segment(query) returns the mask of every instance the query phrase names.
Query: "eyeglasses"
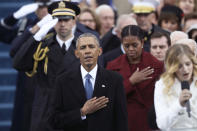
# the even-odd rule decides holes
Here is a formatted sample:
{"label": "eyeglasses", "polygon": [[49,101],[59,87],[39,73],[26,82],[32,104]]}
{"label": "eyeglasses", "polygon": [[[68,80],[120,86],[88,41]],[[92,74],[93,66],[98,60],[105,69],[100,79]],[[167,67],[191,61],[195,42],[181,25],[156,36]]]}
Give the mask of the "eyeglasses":
{"label": "eyeglasses", "polygon": [[94,20],[92,19],[86,19],[82,20],[78,20],[83,23],[89,22],[90,23],[94,22]]}

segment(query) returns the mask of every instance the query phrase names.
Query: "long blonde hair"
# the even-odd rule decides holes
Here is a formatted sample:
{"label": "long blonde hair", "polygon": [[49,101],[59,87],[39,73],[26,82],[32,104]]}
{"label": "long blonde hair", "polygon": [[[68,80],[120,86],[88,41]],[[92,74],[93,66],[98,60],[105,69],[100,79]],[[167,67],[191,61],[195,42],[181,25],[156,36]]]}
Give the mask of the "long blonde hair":
{"label": "long blonde hair", "polygon": [[[174,45],[168,49],[164,63],[165,63],[165,72],[161,75],[161,79],[162,78],[166,88],[164,90],[165,93],[168,93],[171,87],[174,83],[175,79],[175,73],[178,69],[180,64],[180,60],[179,58],[184,55],[185,55],[192,61],[193,65],[193,76],[197,76],[197,60],[195,56],[193,51],[186,45],[180,44],[176,45]],[[195,84],[197,85],[197,81]]]}

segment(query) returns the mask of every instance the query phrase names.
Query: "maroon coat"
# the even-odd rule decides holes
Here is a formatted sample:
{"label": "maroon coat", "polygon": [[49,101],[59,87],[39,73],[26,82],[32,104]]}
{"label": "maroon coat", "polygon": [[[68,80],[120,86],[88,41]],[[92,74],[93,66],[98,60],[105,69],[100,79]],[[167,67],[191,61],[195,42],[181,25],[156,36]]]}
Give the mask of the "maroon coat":
{"label": "maroon coat", "polygon": [[[163,63],[159,61],[155,58],[149,53],[145,52],[142,52],[142,58],[140,62],[141,63],[129,65],[129,63],[126,55],[123,55],[112,61],[107,64],[107,69],[119,72],[122,75],[124,79],[124,86],[127,98],[128,121],[129,127],[129,131],[148,131],[149,129],[147,119],[147,114],[149,109],[153,104],[154,89],[156,80],[158,80],[160,76],[160,75],[163,71]],[[150,75],[153,78],[141,82],[137,84],[133,85],[129,82],[129,78],[137,69],[141,70],[147,67],[149,66],[154,69],[154,73]]]}

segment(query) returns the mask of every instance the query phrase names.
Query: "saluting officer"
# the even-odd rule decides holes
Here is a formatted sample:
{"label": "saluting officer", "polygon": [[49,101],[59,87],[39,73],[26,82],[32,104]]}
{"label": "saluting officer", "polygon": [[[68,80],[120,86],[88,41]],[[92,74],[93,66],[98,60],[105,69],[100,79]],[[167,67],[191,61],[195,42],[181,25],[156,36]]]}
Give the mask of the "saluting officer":
{"label": "saluting officer", "polygon": [[[59,1],[55,2],[49,6],[49,13],[52,14],[53,19],[48,21],[46,24],[42,25],[37,33],[31,37],[26,41],[15,55],[13,65],[17,70],[22,71],[26,71],[26,74],[30,77],[34,76],[36,80],[35,81],[35,93],[33,105],[32,110],[32,115],[30,131],[48,131],[53,130],[47,122],[48,113],[50,109],[51,105],[51,99],[53,94],[55,90],[54,85],[56,77],[58,73],[58,69],[62,62],[63,56],[67,64],[63,64],[67,69],[71,68],[73,63],[79,63],[74,54],[74,46],[73,42],[74,36],[72,30],[75,24],[75,18],[80,12],[80,8],[74,3],[67,1]],[[56,30],[51,33],[47,34],[52,28]]]}

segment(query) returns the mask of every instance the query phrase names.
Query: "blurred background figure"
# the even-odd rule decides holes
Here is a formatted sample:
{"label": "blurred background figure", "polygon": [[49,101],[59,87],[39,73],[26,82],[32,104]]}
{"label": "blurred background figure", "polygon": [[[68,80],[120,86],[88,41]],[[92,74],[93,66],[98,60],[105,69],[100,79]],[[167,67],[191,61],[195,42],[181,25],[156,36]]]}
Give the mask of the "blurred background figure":
{"label": "blurred background figure", "polygon": [[[23,6],[19,9],[13,13],[2,19],[1,18],[0,31],[0,41],[7,43],[10,43],[17,35],[21,35],[24,31],[27,26],[32,25],[32,23],[41,19],[46,15],[48,14],[47,5],[48,5],[52,2],[49,0],[34,0],[35,3],[29,4]],[[35,13],[37,17],[36,19],[27,19],[27,16],[33,13],[34,13]],[[17,21],[18,23],[20,19],[21,20],[19,24],[20,25],[17,25]]]}
{"label": "blurred background figure", "polygon": [[195,12],[190,14],[189,14],[185,16],[184,20],[183,24],[184,23],[183,27],[183,31],[186,32],[187,32],[187,31],[190,27],[191,26],[197,23],[197,12]]}
{"label": "blurred background figure", "polygon": [[185,38],[186,39],[181,39],[176,42],[175,44],[184,44],[187,45],[194,53],[196,57],[197,51],[197,44],[193,39],[189,39]]}
{"label": "blurred background figure", "polygon": [[184,14],[182,10],[178,7],[173,5],[165,5],[161,10],[158,22],[158,25],[163,29],[167,31],[172,32],[178,30],[182,30],[181,23],[184,16]]}
{"label": "blurred background figure", "polygon": [[[158,127],[162,130],[166,130],[170,131],[177,130],[192,131],[196,131],[197,129],[197,124],[196,126],[197,120],[196,118],[197,114],[197,102],[196,104],[197,96],[197,60],[194,54],[188,46],[181,44],[177,44],[179,45],[172,45],[167,52],[165,62],[165,71],[161,76],[160,80],[156,82],[154,96],[154,100],[156,115],[156,119]],[[191,112],[190,113],[191,117],[188,117],[188,113],[186,110],[186,101],[190,101]],[[187,87],[181,84],[184,80],[188,86],[189,87]]]}
{"label": "blurred background figure", "polygon": [[144,40],[144,47],[143,47],[145,51],[149,52],[150,50],[150,38],[153,33],[156,32],[160,31],[161,32],[165,31],[161,29],[161,28],[156,25],[152,24],[154,23],[152,22],[157,20],[152,20],[157,17],[152,17],[152,13],[155,13],[156,11],[156,7],[158,6],[159,2],[155,0],[129,0],[129,1],[132,5],[132,12],[136,15],[136,19],[139,26],[139,27],[145,31]]}
{"label": "blurred background figure", "polygon": [[84,8],[83,10],[82,8],[80,15],[78,17],[78,21],[82,24],[90,28],[91,29],[96,31],[99,32],[100,28],[100,24],[99,20],[97,16],[93,10],[89,8]]}
{"label": "blurred background figure", "polygon": [[150,53],[156,58],[160,61],[164,61],[166,53],[171,44],[171,43],[170,39],[169,34],[162,32],[156,32],[151,36],[150,49]]}
{"label": "blurred background figure", "polygon": [[195,25],[191,25],[190,28],[185,32],[188,33],[190,39],[192,39],[196,41],[197,43],[197,24],[193,24]]}
{"label": "blurred background figure", "polygon": [[104,39],[101,39],[101,46],[104,52],[102,56],[103,61],[103,65],[105,68],[108,62],[113,60],[120,56],[120,55],[125,54],[125,51],[124,51],[121,39],[121,33],[123,28],[129,25],[137,25],[136,19],[131,16],[132,15],[126,14],[122,14],[124,15],[120,15],[117,20],[117,25],[102,38]]}
{"label": "blurred background figure", "polygon": [[181,31],[175,31],[171,33],[170,36],[171,41],[171,45],[173,45],[179,40],[183,39],[187,39],[188,37],[189,36],[185,33]]}
{"label": "blurred background figure", "polygon": [[101,38],[114,26],[115,22],[115,15],[113,9],[108,5],[101,5],[97,7],[95,11],[99,19],[101,26],[99,31],[100,35],[100,39]]}
{"label": "blurred background figure", "polygon": [[105,34],[101,40],[101,46],[103,50],[103,54],[104,54],[118,47],[120,47],[121,43],[121,32],[124,27],[128,25],[133,25],[131,24],[137,25],[137,23],[135,19],[131,16],[128,14],[124,14],[119,16],[116,23],[117,23],[115,27],[114,27],[109,31]]}
{"label": "blurred background figure", "polygon": [[195,6],[197,3],[196,4],[197,0],[177,0],[177,5],[181,10],[182,8],[182,10],[185,16],[186,15],[190,14],[196,11],[196,7]]}

